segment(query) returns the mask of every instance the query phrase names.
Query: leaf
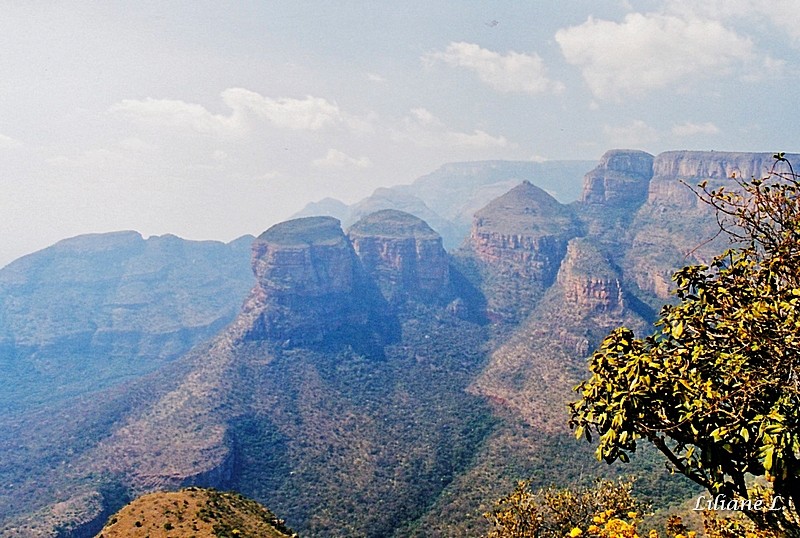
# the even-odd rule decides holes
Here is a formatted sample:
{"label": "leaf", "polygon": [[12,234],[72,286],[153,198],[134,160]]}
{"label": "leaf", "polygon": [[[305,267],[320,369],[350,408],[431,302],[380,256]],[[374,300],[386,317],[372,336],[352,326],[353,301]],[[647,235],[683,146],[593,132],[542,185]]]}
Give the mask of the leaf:
{"label": "leaf", "polygon": [[684,327],[683,321],[679,321],[676,325],[672,327],[671,333],[672,337],[676,339],[680,338],[683,333]]}

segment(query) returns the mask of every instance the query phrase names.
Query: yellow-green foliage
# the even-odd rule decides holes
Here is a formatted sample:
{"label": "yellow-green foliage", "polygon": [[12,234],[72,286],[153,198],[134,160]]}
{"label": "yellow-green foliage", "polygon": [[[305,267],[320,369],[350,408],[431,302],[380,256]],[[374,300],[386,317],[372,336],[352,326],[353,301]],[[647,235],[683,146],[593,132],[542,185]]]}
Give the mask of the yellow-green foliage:
{"label": "yellow-green foliage", "polygon": [[[628,328],[617,329],[608,336],[590,361],[591,377],[577,388],[581,399],[571,405],[572,423],[578,437],[600,437],[596,455],[607,462],[626,461],[642,438],[653,444],[667,459],[673,468],[712,492],[728,499],[753,500],[764,494],[748,487],[753,475],[762,475],[771,486],[771,493],[782,498],[784,510],[749,510],[744,513],[763,528],[770,528],[790,536],[800,536],[798,505],[800,501],[800,392],[800,230],[800,183],[792,171],[762,180],[740,181],[738,192],[702,189],[700,196],[716,209],[723,229],[737,244],[705,266],[688,266],[674,274],[678,304],[663,307],[654,335],[638,340]],[[785,162],[781,154],[776,156],[779,165]]]}
{"label": "yellow-green foliage", "polygon": [[[533,493],[527,482],[519,481],[515,490],[495,503],[494,509],[483,516],[494,526],[485,538],[697,538],[699,530],[690,530],[677,515],[668,517],[665,529],[661,531],[651,528],[647,530],[648,507],[638,502],[631,493],[633,480],[608,481],[600,480],[593,488],[546,488]],[[718,512],[705,510],[703,514],[703,533],[706,538],[779,538],[782,534],[774,530],[760,528],[740,512]]]}
{"label": "yellow-green foliage", "polygon": [[532,493],[528,483],[521,481],[512,493],[496,502],[494,509],[484,515],[494,526],[488,538],[562,538],[571,533],[575,533],[574,529],[588,529],[600,513],[605,518],[618,518],[630,514],[641,513],[645,508],[633,498],[631,492],[633,480],[612,481],[602,480],[591,487],[567,489],[561,489],[550,487]]}

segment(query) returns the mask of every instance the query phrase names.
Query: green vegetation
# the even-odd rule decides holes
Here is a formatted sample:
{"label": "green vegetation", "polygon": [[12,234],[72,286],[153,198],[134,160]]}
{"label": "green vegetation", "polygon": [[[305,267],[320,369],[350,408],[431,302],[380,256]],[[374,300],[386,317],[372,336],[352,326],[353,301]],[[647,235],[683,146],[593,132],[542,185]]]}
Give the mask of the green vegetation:
{"label": "green vegetation", "polygon": [[[772,174],[764,179],[736,180],[740,189],[731,192],[723,187],[711,191],[702,183],[698,195],[716,210],[721,230],[737,243],[707,265],[687,266],[674,274],[678,304],[665,306],[656,325],[656,333],[638,340],[630,329],[620,328],[608,335],[590,361],[591,377],[577,388],[582,398],[571,405],[573,426],[578,437],[600,437],[596,455],[607,462],[626,461],[642,438],[657,448],[675,469],[711,492],[732,500],[782,500],[783,510],[743,510],[759,526],[787,536],[800,536],[800,415],[800,383],[798,377],[800,334],[800,182],[789,165],[786,173],[778,173],[786,161],[780,153]],[[763,476],[765,484],[754,485],[753,477]]]}
{"label": "green vegetation", "polygon": [[519,482],[513,492],[496,502],[494,508],[485,514],[485,518],[494,525],[487,538],[563,538],[569,535],[574,537],[580,534],[572,529],[599,531],[598,525],[602,521],[623,518],[635,519],[648,508],[635,500],[632,494],[633,480],[600,480],[594,486],[563,489],[548,487],[532,493],[529,484],[523,481]]}
{"label": "green vegetation", "polygon": [[413,237],[419,239],[439,239],[439,235],[423,220],[415,216],[405,212],[392,209],[387,209],[372,213],[362,218],[348,230],[348,234],[363,235],[378,237],[393,237],[402,238]]}
{"label": "green vegetation", "polygon": [[343,236],[339,221],[331,217],[306,217],[279,223],[274,225],[260,235],[259,240],[286,246],[316,244],[335,244],[342,240]]}

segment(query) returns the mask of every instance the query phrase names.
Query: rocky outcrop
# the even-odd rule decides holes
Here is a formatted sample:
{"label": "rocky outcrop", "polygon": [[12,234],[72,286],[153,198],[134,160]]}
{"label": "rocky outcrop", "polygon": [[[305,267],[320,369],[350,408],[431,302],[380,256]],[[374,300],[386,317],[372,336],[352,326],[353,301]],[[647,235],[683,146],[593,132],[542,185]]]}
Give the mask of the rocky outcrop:
{"label": "rocky outcrop", "polygon": [[538,283],[546,287],[554,280],[560,262],[566,250],[567,241],[579,233],[578,226],[570,209],[562,205],[541,189],[526,181],[504,195],[496,199],[475,214],[474,222],[468,245],[478,258],[490,266],[505,273],[511,273]]}
{"label": "rocky outcrop", "polygon": [[653,174],[653,156],[647,152],[632,150],[610,150],[603,155],[598,166],[585,175],[581,202],[585,204],[598,204],[609,207],[632,206],[638,206],[646,200],[649,182]]}
{"label": "rocky outcrop", "polygon": [[[699,199],[687,186],[694,187],[703,181],[707,181],[710,187],[716,188],[724,185],[728,188],[736,188],[735,178],[765,178],[776,165],[776,171],[788,171],[786,164],[776,163],[772,153],[717,152],[713,151],[670,151],[659,154],[653,161],[653,176],[647,202],[683,208],[705,207]],[[789,155],[785,157],[797,168],[800,163],[800,155]]]}
{"label": "rocky outcrop", "polygon": [[408,213],[389,209],[374,213],[362,218],[349,229],[348,236],[365,271],[377,284],[383,295],[389,302],[396,303],[408,297],[427,302],[442,297],[447,292],[449,285],[449,268],[447,255],[442,245],[442,238],[429,227],[426,222]]}
{"label": "rocky outcrop", "polygon": [[557,282],[563,290],[564,300],[583,313],[621,313],[625,307],[619,272],[613,268],[607,257],[589,240],[585,238],[577,238],[570,241],[567,248],[567,254],[562,262],[557,278]]}
{"label": "rocky outcrop", "polygon": [[294,344],[318,342],[342,330],[354,329],[367,323],[370,309],[365,308],[370,290],[366,283],[355,253],[338,220],[331,217],[306,217],[276,224],[258,237],[253,244],[252,265],[257,282],[245,306],[245,313],[258,313],[249,337],[260,339],[267,338]]}
{"label": "rocky outcrop", "polygon": [[[737,178],[766,177],[776,162],[771,153],[718,152],[714,151],[669,151],[657,155],[653,162],[653,176],[650,183],[647,201],[638,211],[631,226],[634,233],[623,264],[628,276],[642,290],[651,294],[661,300],[668,299],[672,288],[671,275],[678,268],[691,263],[709,263],[712,257],[728,246],[725,239],[717,236],[719,230],[710,208],[691,189],[705,181],[711,190],[724,186],[728,190],[737,189]],[[787,159],[798,169],[800,155],[786,155]],[[777,163],[777,171],[788,171],[786,163]]]}

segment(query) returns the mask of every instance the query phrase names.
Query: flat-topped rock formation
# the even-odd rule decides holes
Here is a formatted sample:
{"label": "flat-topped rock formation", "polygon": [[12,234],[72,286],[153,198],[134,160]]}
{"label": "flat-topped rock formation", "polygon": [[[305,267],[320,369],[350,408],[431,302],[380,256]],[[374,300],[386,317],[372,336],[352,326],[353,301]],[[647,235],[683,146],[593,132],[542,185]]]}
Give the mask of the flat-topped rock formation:
{"label": "flat-topped rock formation", "polygon": [[449,267],[447,255],[442,245],[442,238],[424,221],[408,213],[389,209],[370,214],[357,222],[348,230],[348,236],[366,272],[377,284],[386,299],[393,302],[409,297],[427,301],[443,296],[449,285]]}
{"label": "flat-topped rock formation", "polygon": [[647,152],[632,150],[611,150],[604,154],[596,168],[586,174],[581,198],[581,202],[585,204],[599,204],[612,207],[639,204],[646,200],[649,182],[653,174],[653,156]]}
{"label": "flat-topped rock formation", "polygon": [[621,275],[611,264],[607,257],[589,238],[575,238],[569,242],[566,256],[562,262],[557,277],[557,282],[563,289],[565,301],[582,311],[588,313],[612,312],[621,313],[624,307],[623,293],[621,285]]}

